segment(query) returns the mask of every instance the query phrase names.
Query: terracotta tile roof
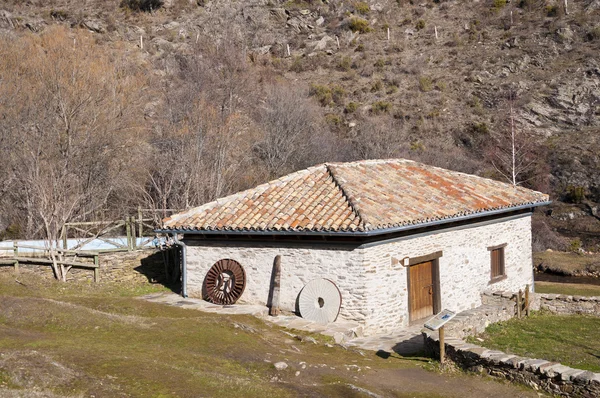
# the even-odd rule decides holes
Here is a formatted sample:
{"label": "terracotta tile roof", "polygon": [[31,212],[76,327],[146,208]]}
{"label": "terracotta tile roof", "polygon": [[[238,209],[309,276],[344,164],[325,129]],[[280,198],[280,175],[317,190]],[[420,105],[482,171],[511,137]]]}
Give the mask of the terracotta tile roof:
{"label": "terracotta tile roof", "polygon": [[367,231],[418,224],[525,205],[533,205],[549,201],[548,195],[497,181],[443,169],[401,159],[390,159],[324,164],[309,168],[242,192],[206,204],[172,216],[164,220],[165,229],[208,231]]}

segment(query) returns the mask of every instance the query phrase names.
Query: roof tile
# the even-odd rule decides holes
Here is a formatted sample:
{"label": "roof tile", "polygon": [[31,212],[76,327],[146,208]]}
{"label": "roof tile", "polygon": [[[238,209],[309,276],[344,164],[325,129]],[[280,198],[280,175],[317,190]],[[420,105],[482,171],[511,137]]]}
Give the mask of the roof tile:
{"label": "roof tile", "polygon": [[364,231],[416,224],[505,208],[547,202],[549,197],[542,193],[488,179],[434,167],[403,159],[391,159],[325,164],[299,171],[262,185],[174,215],[164,220],[166,229],[215,230],[261,230],[310,231],[321,230],[333,232],[340,231]]}

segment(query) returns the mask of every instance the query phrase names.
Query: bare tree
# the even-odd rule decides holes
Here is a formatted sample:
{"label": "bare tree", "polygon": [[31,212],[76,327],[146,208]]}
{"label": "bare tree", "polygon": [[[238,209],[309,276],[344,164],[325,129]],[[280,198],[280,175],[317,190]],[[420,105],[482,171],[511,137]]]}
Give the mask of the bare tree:
{"label": "bare tree", "polygon": [[57,278],[64,281],[68,270],[62,264],[57,250],[63,225],[68,221],[84,218],[106,204],[109,197],[114,194],[115,180],[133,169],[126,148],[137,141],[140,129],[138,123],[141,105],[140,92],[144,82],[143,74],[112,60],[107,50],[97,45],[90,36],[79,32],[71,34],[61,28],[54,28],[39,36],[27,35],[19,39],[4,39],[0,45],[2,54],[7,56],[1,61],[2,81],[17,82],[2,85],[0,95],[7,100],[2,105],[2,112],[9,113],[13,123],[4,126],[4,134],[10,137],[10,164],[14,178],[12,193],[14,203],[24,203],[29,225],[29,234],[39,225],[53,261],[53,269]]}
{"label": "bare tree", "polygon": [[513,185],[516,186],[532,178],[531,173],[535,168],[537,160],[532,137],[521,130],[517,127],[514,112],[514,97],[510,96],[508,106],[508,126],[496,135],[494,145],[488,150],[488,154],[490,161],[495,169],[499,174]]}
{"label": "bare tree", "polygon": [[283,174],[299,167],[307,157],[315,158],[316,153],[314,143],[319,141],[320,125],[319,126],[320,111],[318,107],[308,99],[306,92],[287,86],[280,85],[270,87],[267,92],[267,97],[259,112],[258,118],[260,127],[264,134],[262,138],[254,147],[255,152],[264,165],[270,178]]}

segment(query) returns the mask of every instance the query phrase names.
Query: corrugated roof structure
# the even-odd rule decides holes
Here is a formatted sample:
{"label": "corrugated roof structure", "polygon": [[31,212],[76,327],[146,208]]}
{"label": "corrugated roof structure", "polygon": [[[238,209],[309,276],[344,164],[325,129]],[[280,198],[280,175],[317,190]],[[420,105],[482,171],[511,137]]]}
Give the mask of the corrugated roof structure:
{"label": "corrugated roof structure", "polygon": [[527,206],[533,207],[549,201],[548,195],[520,187],[492,180],[400,159],[323,164],[293,173],[246,191],[231,195],[172,216],[164,220],[165,229],[181,231],[245,231],[334,232],[365,232],[452,219],[468,215],[485,214],[492,211]]}

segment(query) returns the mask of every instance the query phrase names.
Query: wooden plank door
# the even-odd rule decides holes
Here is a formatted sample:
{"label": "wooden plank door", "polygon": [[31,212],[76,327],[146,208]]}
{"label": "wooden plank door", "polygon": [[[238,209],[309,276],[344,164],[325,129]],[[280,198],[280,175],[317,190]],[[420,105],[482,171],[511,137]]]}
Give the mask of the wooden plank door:
{"label": "wooden plank door", "polygon": [[433,265],[432,260],[414,265],[409,267],[409,318],[411,322],[417,320],[428,317],[434,314],[434,294]]}

